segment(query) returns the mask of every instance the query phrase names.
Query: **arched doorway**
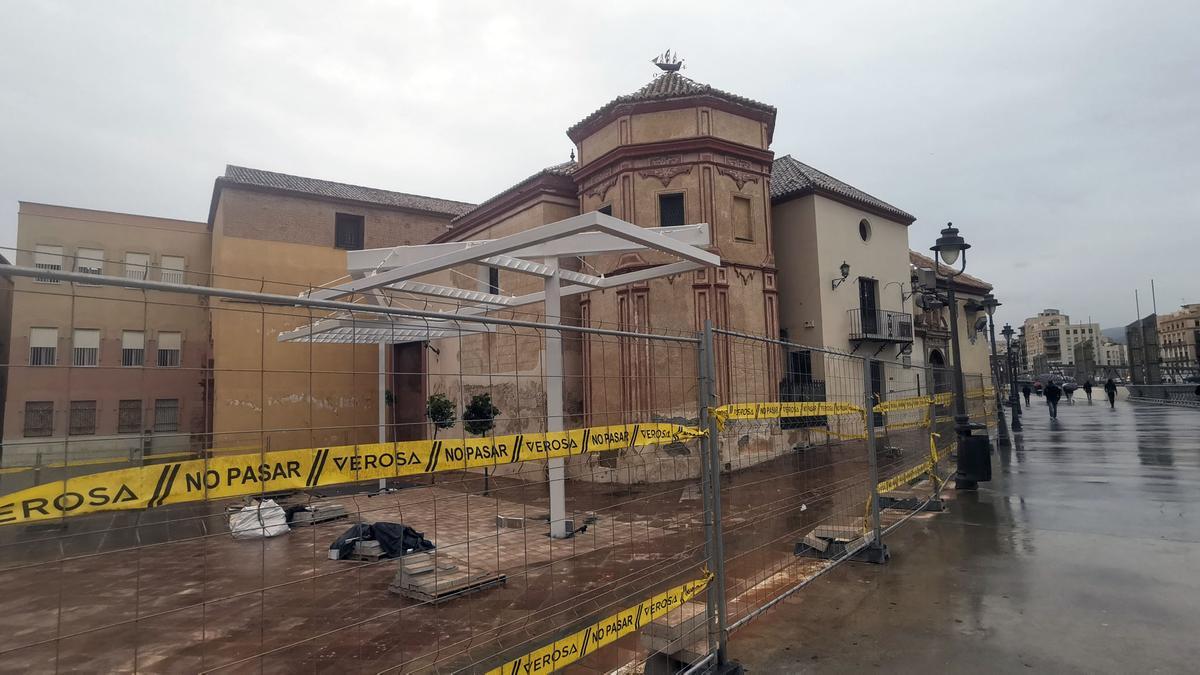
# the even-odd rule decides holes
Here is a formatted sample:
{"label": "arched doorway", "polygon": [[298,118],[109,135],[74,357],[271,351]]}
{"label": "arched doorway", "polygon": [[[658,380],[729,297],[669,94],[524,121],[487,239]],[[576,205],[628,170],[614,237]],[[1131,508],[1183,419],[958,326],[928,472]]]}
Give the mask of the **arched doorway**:
{"label": "arched doorway", "polygon": [[929,354],[928,363],[931,371],[929,379],[933,384],[934,394],[951,391],[951,379],[949,371],[946,366],[945,358],[939,349],[932,349]]}

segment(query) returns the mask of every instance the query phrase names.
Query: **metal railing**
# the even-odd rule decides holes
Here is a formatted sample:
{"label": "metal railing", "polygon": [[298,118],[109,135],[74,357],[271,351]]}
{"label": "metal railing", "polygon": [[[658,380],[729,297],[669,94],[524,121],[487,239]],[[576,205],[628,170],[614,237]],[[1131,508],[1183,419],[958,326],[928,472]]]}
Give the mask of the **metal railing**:
{"label": "metal railing", "polygon": [[[0,584],[26,629],[0,635],[0,670],[312,670],[484,672],[585,634],[574,665],[604,673],[654,660],[679,670],[723,660],[728,635],[840,563],[879,554],[887,531],[936,498],[949,468],[949,406],[929,385],[949,378],[907,364],[715,328],[671,334],[624,330],[580,314],[577,325],[544,323],[537,314],[463,318],[459,333],[420,344],[413,367],[392,356],[380,371],[375,347],[278,343],[279,330],[344,311],[366,327],[394,318],[410,323],[441,319],[438,311],[299,298],[273,283],[274,293],[113,277],[10,268],[16,278],[50,274],[63,283],[41,287],[17,283],[14,297],[66,307],[64,330],[80,317],[124,313],[147,335],[173,327],[152,325],[150,307],[195,307],[194,296],[207,296],[210,321],[240,326],[236,353],[195,354],[184,345],[180,364],[124,366],[114,358],[89,367],[7,364],[10,405],[52,381],[62,388],[24,423],[53,437],[21,436],[21,421],[6,430],[0,497],[19,506],[0,521]],[[571,404],[561,422],[568,439],[589,439],[565,456],[569,539],[549,538],[547,459],[507,456],[510,461],[445,467],[456,448],[549,447],[546,391],[562,385]],[[410,525],[433,544],[431,597],[402,596],[405,559],[330,560],[330,544],[350,526],[384,521]],[[269,496],[291,511],[342,510],[342,517],[258,540],[233,538],[230,514]],[[700,581],[705,590],[637,625],[637,637],[612,646],[591,642],[592,630],[686,584]],[[572,358],[569,378],[548,378],[540,355],[552,333]],[[386,489],[358,472],[417,456],[427,470],[385,473]],[[880,329],[912,339],[911,316],[881,311]],[[465,410],[485,393],[497,410],[482,424]],[[458,584],[463,575],[487,584],[438,598],[439,583]],[[975,419],[986,419],[988,400],[981,393],[968,400]],[[110,297],[87,291],[98,284],[141,290]],[[984,392],[987,378],[973,374],[967,388]],[[229,482],[237,489],[222,494],[209,479]],[[434,413],[433,394],[445,397],[448,409]],[[144,395],[116,393],[131,380]],[[374,393],[389,399],[376,420]],[[400,398],[415,388],[421,400]]]}
{"label": "metal railing", "polygon": [[877,340],[904,343],[912,342],[914,337],[913,328],[913,316],[907,313],[888,310],[871,310],[853,309],[848,311],[850,323],[849,338],[853,340]]}

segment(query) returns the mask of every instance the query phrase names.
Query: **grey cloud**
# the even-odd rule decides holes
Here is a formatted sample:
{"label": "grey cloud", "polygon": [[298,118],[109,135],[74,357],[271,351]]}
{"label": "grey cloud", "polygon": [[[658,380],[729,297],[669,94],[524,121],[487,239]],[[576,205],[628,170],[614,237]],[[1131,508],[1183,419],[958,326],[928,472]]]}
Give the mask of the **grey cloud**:
{"label": "grey cloud", "polygon": [[781,110],[774,146],[918,215],[910,234],[913,248],[926,249],[948,219],[973,243],[970,270],[997,285],[1003,320],[1016,321],[1048,305],[1113,326],[1133,320],[1132,289],[1155,277],[1162,308],[1200,297],[1195,267],[1199,239],[1200,89],[1195,86],[1200,43],[1192,38],[1200,7],[1190,2],[1106,3],[1017,2],[813,3],[410,4],[70,2],[8,3],[0,8],[0,148],[0,245],[14,244],[17,199],[198,219],[205,217],[213,179],[228,162],[463,200],[481,200],[537,169],[565,159],[570,148],[564,129],[612,97],[635,89],[653,76],[647,58],[670,45],[689,61],[686,75],[775,105]]}

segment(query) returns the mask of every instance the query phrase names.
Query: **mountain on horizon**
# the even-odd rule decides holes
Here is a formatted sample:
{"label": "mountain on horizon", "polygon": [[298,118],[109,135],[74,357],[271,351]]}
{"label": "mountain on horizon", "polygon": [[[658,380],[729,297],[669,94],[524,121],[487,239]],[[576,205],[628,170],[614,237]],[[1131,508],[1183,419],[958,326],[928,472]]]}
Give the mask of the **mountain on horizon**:
{"label": "mountain on horizon", "polygon": [[1120,327],[1104,328],[1100,331],[1102,336],[1110,339],[1119,344],[1126,344],[1125,327]]}

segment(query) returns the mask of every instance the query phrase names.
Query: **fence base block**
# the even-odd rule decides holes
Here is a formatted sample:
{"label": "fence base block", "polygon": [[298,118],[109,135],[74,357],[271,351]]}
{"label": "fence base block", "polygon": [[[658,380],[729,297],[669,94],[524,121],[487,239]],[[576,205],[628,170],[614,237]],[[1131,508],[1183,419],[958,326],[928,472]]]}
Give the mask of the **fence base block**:
{"label": "fence base block", "polygon": [[937,498],[927,500],[917,497],[905,497],[899,498],[880,495],[879,502],[881,509],[891,509],[926,512],[941,512],[945,510],[944,502]]}
{"label": "fence base block", "polygon": [[827,541],[825,548],[809,543],[807,536],[805,541],[798,542],[795,546],[794,555],[804,557],[831,560],[846,558],[849,551],[854,550],[853,554],[849,555],[849,560],[879,564],[886,563],[890,559],[890,554],[886,545],[873,542],[862,545],[862,541],[848,542],[835,540]]}

